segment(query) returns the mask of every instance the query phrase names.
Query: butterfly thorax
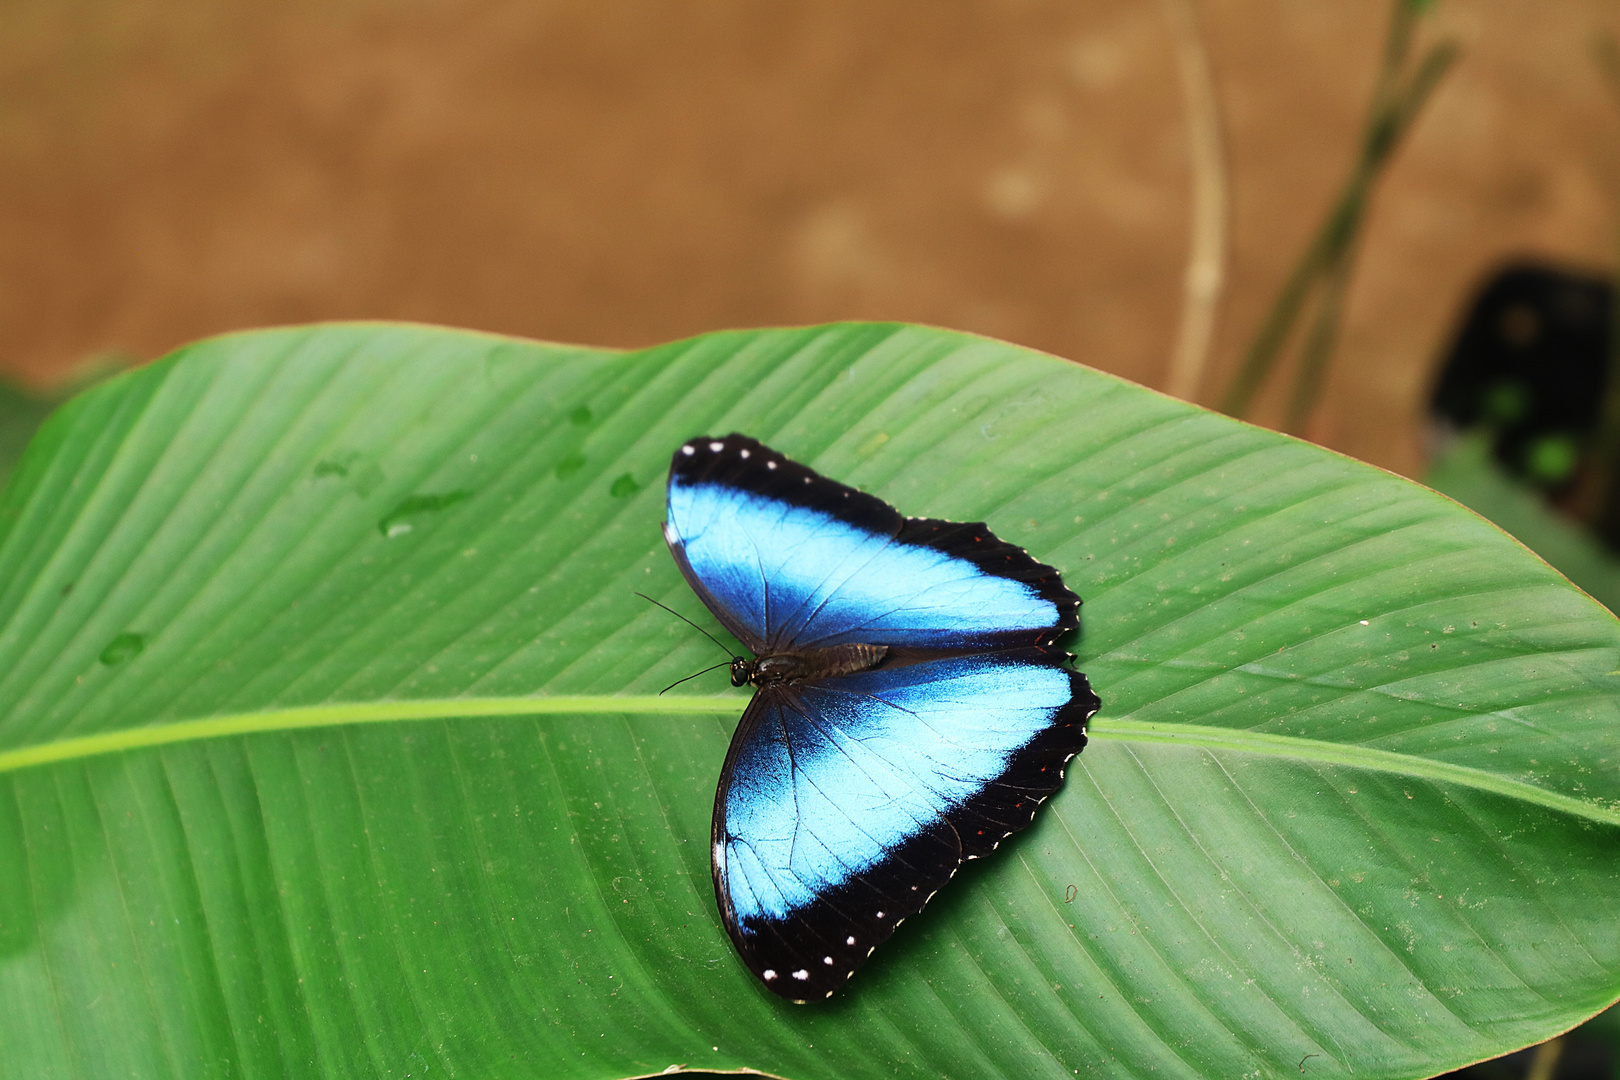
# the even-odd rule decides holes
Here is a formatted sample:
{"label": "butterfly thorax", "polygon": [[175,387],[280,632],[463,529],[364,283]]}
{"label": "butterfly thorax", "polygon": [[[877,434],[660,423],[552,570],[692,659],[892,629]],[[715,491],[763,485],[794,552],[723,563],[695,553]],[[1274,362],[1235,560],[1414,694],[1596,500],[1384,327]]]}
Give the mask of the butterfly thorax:
{"label": "butterfly thorax", "polygon": [[734,687],[749,684],[760,686],[852,674],[876,667],[889,652],[888,646],[857,643],[763,655],[753,659],[741,657],[734,658],[731,665],[731,677]]}

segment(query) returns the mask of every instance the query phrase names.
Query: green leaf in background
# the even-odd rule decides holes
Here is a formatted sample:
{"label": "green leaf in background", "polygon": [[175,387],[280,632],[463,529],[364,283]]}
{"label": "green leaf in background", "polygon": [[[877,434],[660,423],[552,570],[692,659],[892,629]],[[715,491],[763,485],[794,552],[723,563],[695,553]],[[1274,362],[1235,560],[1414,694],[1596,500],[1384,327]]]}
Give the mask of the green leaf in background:
{"label": "green leaf in background", "polygon": [[33,433],[51,411],[62,399],[32,391],[8,380],[0,379],[0,485],[10,475]]}
{"label": "green leaf in background", "polygon": [[66,379],[49,388],[32,388],[0,375],[0,486],[8,478],[35,431],[51,411],[75,393],[82,391],[137,362],[134,357],[117,352],[89,356],[69,372]]}
{"label": "green leaf in background", "polygon": [[[1111,377],[1005,344],[919,327],[855,326],[720,334],[624,355],[416,327],[329,326],[241,335],[203,343],[79,396],[46,423],[0,500],[0,1058],[14,1076],[352,1076],[605,1077],[746,1066],[790,1077],[1423,1076],[1538,1040],[1581,1021],[1620,996],[1620,740],[1616,734],[1620,623],[1493,527],[1435,493],[1314,447],[1207,413]],[[825,1006],[789,1006],[760,989],[732,954],[713,907],[707,842],[714,783],[744,697],[716,678],[656,691],[714,661],[714,645],[634,594],[701,616],[659,537],[664,469],[680,440],[738,429],[912,514],[979,520],[1058,568],[1086,601],[1074,649],[1104,701],[1092,742],[1034,827],[965,872]]]}
{"label": "green leaf in background", "polygon": [[1482,433],[1460,439],[1434,462],[1425,480],[1431,486],[1477,512],[1504,529],[1612,611],[1620,609],[1620,558],[1616,558],[1593,534],[1550,510],[1541,494],[1514,479],[1494,462],[1488,439]]}

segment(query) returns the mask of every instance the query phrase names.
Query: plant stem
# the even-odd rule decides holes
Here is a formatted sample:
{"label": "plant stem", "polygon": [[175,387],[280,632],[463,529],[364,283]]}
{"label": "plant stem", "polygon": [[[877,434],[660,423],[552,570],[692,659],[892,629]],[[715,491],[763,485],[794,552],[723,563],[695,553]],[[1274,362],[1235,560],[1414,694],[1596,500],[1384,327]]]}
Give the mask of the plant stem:
{"label": "plant stem", "polygon": [[1318,399],[1341,321],[1345,293],[1348,289],[1352,262],[1347,249],[1328,269],[1316,307],[1315,317],[1302,347],[1299,370],[1288,405],[1283,427],[1289,434],[1302,435],[1304,426]]}
{"label": "plant stem", "polygon": [[1456,57],[1456,48],[1444,42],[1430,50],[1404,89],[1387,103],[1385,116],[1371,126],[1376,135],[1368,139],[1363,157],[1331,222],[1331,247],[1319,273],[1321,280],[1314,321],[1303,345],[1297,376],[1285,417],[1284,430],[1300,435],[1319,398],[1338,335],[1352,270],[1356,242],[1372,186],[1443,74]]}
{"label": "plant stem", "polygon": [[[1611,280],[1611,296],[1608,317],[1608,342],[1607,375],[1594,455],[1601,502],[1596,509],[1595,530],[1611,547],[1620,548],[1620,300]],[[1593,40],[1594,58],[1616,100],[1620,104],[1620,46],[1612,34],[1604,33]],[[1620,226],[1615,231],[1616,254],[1620,256]]]}
{"label": "plant stem", "polygon": [[1350,258],[1373,185],[1458,51],[1449,41],[1431,48],[1410,78],[1403,79],[1416,20],[1427,5],[1413,0],[1395,0],[1380,67],[1362,133],[1360,152],[1336,202],[1284,284],[1220,404],[1221,411],[1241,417],[1248,411],[1258,390],[1271,373],[1299,317],[1310,302],[1316,301],[1317,315],[1303,347],[1301,368],[1290,403],[1288,427],[1297,428],[1315,405],[1341,320],[1343,295],[1348,289]]}
{"label": "plant stem", "polygon": [[1181,78],[1187,128],[1192,201],[1182,315],[1165,387],[1169,395],[1194,401],[1207,365],[1220,298],[1225,279],[1228,198],[1219,108],[1209,57],[1194,0],[1164,0],[1175,40],[1178,68]]}
{"label": "plant stem", "polygon": [[1242,366],[1220,402],[1220,411],[1240,418],[1246,414],[1254,396],[1269,373],[1279,352],[1308,296],[1318,273],[1324,247],[1323,236],[1319,234],[1289,276],[1245,356]]}
{"label": "plant stem", "polygon": [[1535,1048],[1525,1080],[1553,1080],[1557,1064],[1564,1046],[1562,1037],[1558,1037],[1543,1043]]}

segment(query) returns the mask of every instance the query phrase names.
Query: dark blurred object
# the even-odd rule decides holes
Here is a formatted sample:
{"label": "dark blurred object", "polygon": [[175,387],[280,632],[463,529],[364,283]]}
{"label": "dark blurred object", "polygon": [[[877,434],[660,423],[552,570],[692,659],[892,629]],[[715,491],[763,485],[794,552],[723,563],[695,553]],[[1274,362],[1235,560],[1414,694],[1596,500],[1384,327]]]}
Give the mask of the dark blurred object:
{"label": "dark blurred object", "polygon": [[1430,406],[1433,418],[1456,432],[1479,428],[1490,431],[1494,457],[1512,474],[1558,499],[1573,492],[1595,445],[1607,381],[1612,292],[1608,278],[1523,261],[1500,270],[1479,293],[1446,360]]}
{"label": "dark blurred object", "polygon": [[1593,1022],[1554,1040],[1444,1075],[1437,1080],[1615,1080],[1617,1061],[1613,1041],[1601,1037],[1601,1032],[1588,1033],[1588,1028],[1595,1028],[1598,1021]]}

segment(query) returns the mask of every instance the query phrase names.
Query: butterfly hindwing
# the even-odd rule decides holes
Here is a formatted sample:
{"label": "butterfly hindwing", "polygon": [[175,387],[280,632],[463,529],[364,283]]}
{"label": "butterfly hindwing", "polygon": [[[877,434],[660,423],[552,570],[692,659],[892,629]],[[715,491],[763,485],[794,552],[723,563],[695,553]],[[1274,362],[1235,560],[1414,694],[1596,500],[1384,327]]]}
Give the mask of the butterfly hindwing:
{"label": "butterfly hindwing", "polygon": [[[1054,571],[978,524],[905,517],[875,497],[825,478],[743,435],[691,440],[676,451],[671,469],[665,535],[679,568],[707,607],[750,651],[786,668],[736,661],[756,691],[732,740],[717,792],[712,834],[714,882],[724,923],[742,958],[772,991],[797,1002],[827,997],[958,869],[1030,823],[1038,806],[1060,786],[1066,762],[1079,752],[1099,701],[1054,641],[1077,624],[1078,601]],[[861,646],[859,663],[847,664],[850,646]]]}
{"label": "butterfly hindwing", "polygon": [[1032,647],[886,667],[789,688],[760,688],[738,728],[717,795],[713,836],[716,885],[729,931],[742,956],[773,990],[796,1000],[821,997],[842,983],[906,917],[918,911],[966,859],[987,854],[1008,835],[1028,825],[1041,802],[1061,784],[1063,767],[1085,744],[1084,724],[1097,703],[1082,677],[1058,666],[1067,656],[1056,649]]}

